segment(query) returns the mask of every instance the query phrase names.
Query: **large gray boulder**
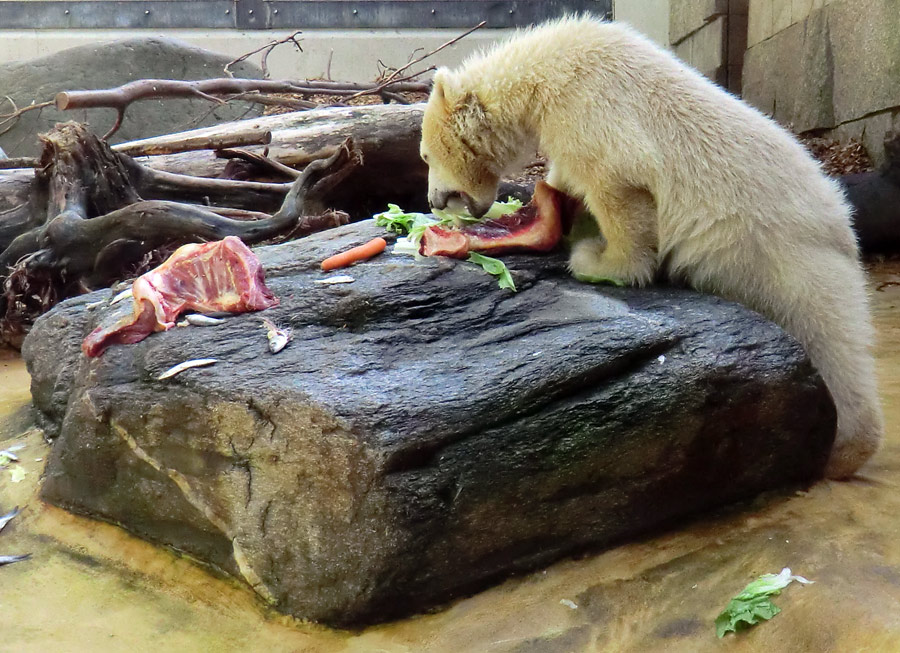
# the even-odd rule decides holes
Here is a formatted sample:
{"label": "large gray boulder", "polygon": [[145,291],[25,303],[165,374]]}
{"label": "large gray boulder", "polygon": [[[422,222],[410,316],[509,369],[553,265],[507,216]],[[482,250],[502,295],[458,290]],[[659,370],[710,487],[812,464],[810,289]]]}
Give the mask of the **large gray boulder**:
{"label": "large gray boulder", "polygon": [[[19,108],[53,99],[59,91],[112,88],[142,78],[189,80],[224,77],[223,69],[231,58],[174,39],[162,37],[144,37],[80,46],[31,60],[13,62],[0,65],[0,87],[3,97],[9,97]],[[261,113],[259,106],[237,101],[220,106],[202,99],[166,99],[135,102],[127,109],[121,128],[110,140],[115,143],[215,124]],[[48,131],[55,123],[71,120],[88,123],[93,131],[102,135],[115,123],[116,112],[112,109],[58,111],[53,106],[22,114],[12,128],[0,136],[0,144],[9,156],[35,156],[41,151],[36,135]],[[262,71],[253,64],[242,62],[232,67],[236,77],[262,78]],[[12,109],[5,99],[3,114]]]}
{"label": "large gray boulder", "polygon": [[[118,523],[143,537],[174,547],[243,579],[285,613],[338,625],[356,625],[420,611],[509,575],[538,567],[568,555],[612,543],[768,489],[811,481],[819,476],[832,442],[836,417],[829,395],[798,344],[773,324],[736,304],[680,289],[629,290],[581,285],[567,276],[562,257],[508,257],[520,292],[505,291],[475,265],[441,258],[418,261],[388,254],[348,270],[356,281],[347,285],[317,285],[321,258],[381,232],[366,221],[258,251],[281,305],[264,314],[294,329],[295,339],[278,355],[268,353],[259,313],[234,316],[222,326],[178,328],[88,360],[79,353],[80,340],[108,309],[94,304],[112,293],[96,293],[65,302],[39,320],[23,345],[36,409],[55,441],[43,489],[44,499],[75,512]],[[221,362],[159,382],[158,373],[183,360],[209,357]]]}

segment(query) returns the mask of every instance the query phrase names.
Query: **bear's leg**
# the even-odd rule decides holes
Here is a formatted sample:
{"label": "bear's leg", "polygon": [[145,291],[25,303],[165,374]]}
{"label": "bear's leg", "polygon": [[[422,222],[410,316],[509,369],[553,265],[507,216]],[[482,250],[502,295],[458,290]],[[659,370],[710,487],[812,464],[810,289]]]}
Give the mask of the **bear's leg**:
{"label": "bear's leg", "polygon": [[639,286],[645,285],[653,280],[657,267],[657,216],[655,203],[648,191],[634,188],[621,188],[615,191],[598,192],[593,191],[585,195],[585,203],[597,222],[603,237],[584,239],[574,244],[570,258],[569,266],[575,277],[589,281],[607,280],[619,284]]}
{"label": "bear's leg", "polygon": [[873,358],[870,349],[874,334],[868,316],[865,275],[856,259],[828,249],[796,247],[793,252],[794,261],[782,264],[782,277],[795,280],[786,288],[774,287],[768,299],[770,304],[782,301],[782,305],[771,306],[781,320],[781,324],[801,342],[828,387],[837,410],[837,431],[833,449],[826,470],[828,478],[844,478],[854,473],[878,448],[883,430],[883,421],[877,389]]}
{"label": "bear's leg", "polygon": [[[874,333],[869,320],[864,273],[856,259],[830,247],[792,243],[790,247],[769,245],[753,247],[752,243],[744,247],[741,255],[730,261],[726,269],[712,269],[708,267],[713,258],[706,259],[706,268],[692,271],[691,283],[698,290],[715,294],[740,303],[765,315],[781,326],[801,343],[828,387],[837,410],[837,431],[833,449],[825,473],[830,478],[845,478],[858,470],[878,448],[884,427],[875,377],[874,362],[870,349]],[[788,250],[791,257],[782,256]]]}

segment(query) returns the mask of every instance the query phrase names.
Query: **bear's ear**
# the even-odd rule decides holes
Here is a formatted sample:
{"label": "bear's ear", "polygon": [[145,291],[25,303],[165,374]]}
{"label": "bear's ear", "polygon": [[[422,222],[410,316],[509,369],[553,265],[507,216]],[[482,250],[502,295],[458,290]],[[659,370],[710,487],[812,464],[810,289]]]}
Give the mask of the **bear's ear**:
{"label": "bear's ear", "polygon": [[444,105],[450,105],[457,94],[455,91],[455,81],[449,69],[442,67],[436,71],[433,80],[433,91],[434,97]]}

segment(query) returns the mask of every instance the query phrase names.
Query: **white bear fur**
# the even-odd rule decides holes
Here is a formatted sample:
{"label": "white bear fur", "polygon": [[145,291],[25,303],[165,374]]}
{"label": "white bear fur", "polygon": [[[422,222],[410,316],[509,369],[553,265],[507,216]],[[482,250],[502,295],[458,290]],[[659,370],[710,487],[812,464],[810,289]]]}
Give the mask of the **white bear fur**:
{"label": "white bear fur", "polygon": [[483,213],[495,198],[500,177],[538,149],[552,162],[548,182],[584,201],[605,238],[576,243],[569,263],[576,276],[607,278],[644,286],[660,275],[688,282],[694,288],[740,302],[774,320],[802,343],[831,392],[838,414],[836,440],[825,474],[838,479],[853,474],[877,449],[883,428],[871,353],[873,336],[864,275],[850,223],[850,210],[837,183],[826,177],[805,149],[784,129],[626,26],[571,16],[522,32],[490,52],[473,57],[457,71],[438,70],[423,122],[422,156],[429,163],[429,199],[438,207],[447,204],[448,196],[458,192],[476,215]]}

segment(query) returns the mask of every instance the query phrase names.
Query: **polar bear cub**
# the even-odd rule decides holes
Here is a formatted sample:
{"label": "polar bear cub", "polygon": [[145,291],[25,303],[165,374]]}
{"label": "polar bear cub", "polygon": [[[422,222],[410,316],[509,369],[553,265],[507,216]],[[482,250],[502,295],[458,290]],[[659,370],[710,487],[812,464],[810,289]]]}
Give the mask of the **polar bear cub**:
{"label": "polar bear cub", "polygon": [[837,434],[826,472],[832,479],[850,476],[876,451],[883,429],[871,351],[873,336],[864,277],[845,199],[837,184],[825,176],[800,144],[785,130],[629,28],[588,18],[567,17],[521,33],[487,53],[475,56],[456,71],[438,70],[423,119],[421,153],[429,168],[429,202],[439,209],[458,199],[475,215],[482,215],[494,201],[500,177],[538,149],[550,159],[549,183],[582,200],[597,222],[604,238],[583,240],[574,246],[569,265],[576,276],[610,279],[641,286],[660,276],[683,280],[699,290],[735,300],[769,317],[800,341],[827,384],[837,408]]}

